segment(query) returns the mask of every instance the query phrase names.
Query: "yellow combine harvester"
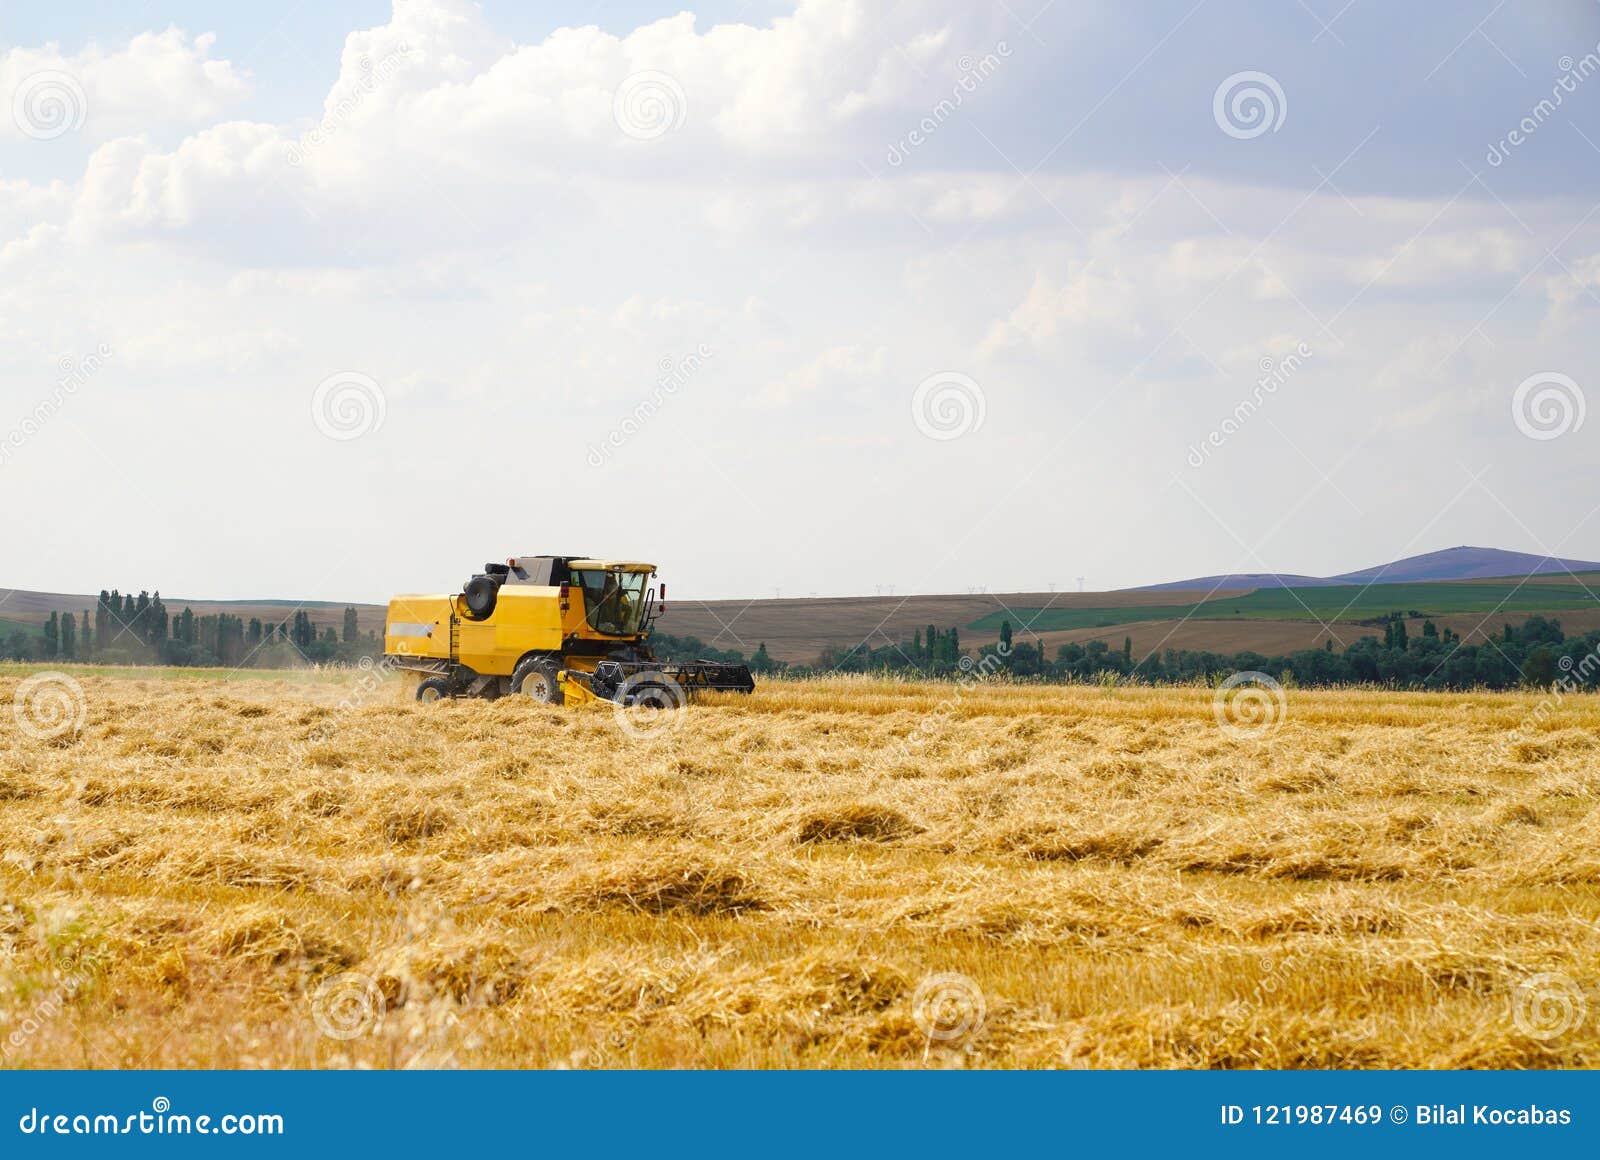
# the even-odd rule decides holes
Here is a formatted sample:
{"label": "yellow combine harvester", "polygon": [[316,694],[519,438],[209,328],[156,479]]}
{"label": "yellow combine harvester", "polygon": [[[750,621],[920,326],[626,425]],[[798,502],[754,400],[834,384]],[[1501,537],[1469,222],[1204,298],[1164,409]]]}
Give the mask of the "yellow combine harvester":
{"label": "yellow combine harvester", "polygon": [[599,699],[626,705],[676,707],[701,688],[751,692],[755,685],[747,666],[704,662],[681,663],[657,661],[647,642],[655,619],[665,611],[665,585],[651,585],[657,570],[653,564],[562,556],[528,556],[488,565],[453,594],[396,596],[389,604],[385,630],[385,652],[394,666],[416,676],[416,699],[427,702],[445,697],[523,694],[545,703]]}

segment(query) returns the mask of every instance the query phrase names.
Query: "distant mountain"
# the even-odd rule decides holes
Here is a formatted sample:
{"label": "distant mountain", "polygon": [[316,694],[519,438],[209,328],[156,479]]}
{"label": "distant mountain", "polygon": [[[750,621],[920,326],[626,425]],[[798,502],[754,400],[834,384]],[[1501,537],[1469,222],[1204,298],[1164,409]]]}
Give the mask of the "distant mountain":
{"label": "distant mountain", "polygon": [[1600,571],[1600,562],[1563,559],[1489,548],[1459,546],[1330,577],[1317,577],[1295,574],[1233,574],[1208,576],[1136,588],[1129,591],[1198,590],[1256,588],[1291,588],[1511,577],[1555,573]]}
{"label": "distant mountain", "polygon": [[1330,586],[1341,582],[1333,579],[1294,574],[1249,573],[1215,575],[1121,590],[1124,591],[1212,591],[1266,588],[1294,588]]}
{"label": "distant mountain", "polygon": [[1549,573],[1600,571],[1600,563],[1548,557],[1496,549],[1461,546],[1407,558],[1384,565],[1338,576],[1333,580],[1343,583],[1392,582],[1448,579],[1472,579],[1534,575]]}

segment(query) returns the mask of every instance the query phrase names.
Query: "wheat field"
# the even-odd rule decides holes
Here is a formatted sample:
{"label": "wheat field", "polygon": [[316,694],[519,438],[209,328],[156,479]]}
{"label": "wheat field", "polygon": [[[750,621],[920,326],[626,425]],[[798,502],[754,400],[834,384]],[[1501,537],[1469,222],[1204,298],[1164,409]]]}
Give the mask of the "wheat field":
{"label": "wheat field", "polygon": [[521,698],[418,705],[374,674],[238,681],[129,679],[81,668],[62,678],[0,672],[0,1047],[5,1067],[1367,1067],[1585,1067],[1600,1063],[1600,812],[1600,706],[1594,698],[1286,690],[1280,703],[1220,713],[1212,690],[926,684],[856,679],[764,683],[753,697],[702,701],[678,713],[619,720],[608,707],[541,707]]}

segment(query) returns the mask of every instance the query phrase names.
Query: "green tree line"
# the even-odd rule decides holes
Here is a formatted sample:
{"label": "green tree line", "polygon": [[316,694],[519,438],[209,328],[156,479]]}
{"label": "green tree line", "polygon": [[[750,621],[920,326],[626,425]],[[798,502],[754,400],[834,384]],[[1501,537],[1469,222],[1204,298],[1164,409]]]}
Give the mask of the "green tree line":
{"label": "green tree line", "polygon": [[[1569,637],[1556,619],[1533,614],[1519,625],[1510,623],[1481,643],[1465,644],[1458,634],[1425,618],[1414,635],[1406,622],[1419,614],[1395,611],[1383,618],[1383,636],[1362,638],[1337,651],[1331,638],[1320,648],[1275,655],[1171,649],[1136,657],[1129,637],[1117,649],[1102,640],[1060,645],[1052,658],[1034,641],[1018,640],[1009,620],[1002,623],[998,646],[984,651],[999,656],[1002,671],[1013,678],[1046,682],[1082,682],[1129,676],[1151,683],[1194,683],[1225,672],[1258,671],[1305,686],[1383,685],[1409,689],[1484,689],[1543,688],[1575,671],[1584,682],[1600,674],[1600,630]],[[55,660],[103,663],[279,668],[305,664],[350,663],[381,655],[382,641],[372,632],[360,632],[356,608],[344,608],[341,627],[315,625],[306,611],[296,610],[278,622],[223,613],[197,615],[188,607],[173,615],[156,592],[123,593],[102,590],[92,613],[52,612],[38,633],[14,629],[0,651],[12,660]],[[668,660],[703,660],[748,664],[755,674],[803,676],[842,672],[949,678],[971,672],[978,659],[963,647],[958,628],[928,625],[900,644],[826,648],[813,664],[792,664],[772,658],[763,641],[748,658],[742,650],[715,648],[695,637],[655,633],[650,640],[657,655]]]}
{"label": "green tree line", "polygon": [[[813,665],[793,665],[772,660],[763,643],[748,661],[754,672],[802,676],[841,672],[948,678],[971,672],[985,651],[1000,657],[1000,671],[1017,679],[1062,683],[1130,677],[1151,683],[1193,683],[1240,671],[1258,671],[1308,687],[1381,685],[1398,688],[1447,690],[1545,688],[1557,680],[1576,679],[1585,684],[1600,678],[1600,630],[1568,636],[1556,619],[1533,614],[1520,624],[1507,623],[1489,639],[1467,645],[1455,631],[1424,618],[1414,634],[1406,623],[1418,613],[1396,611],[1382,618],[1382,637],[1366,636],[1338,650],[1330,638],[1323,647],[1270,656],[1252,651],[1168,650],[1137,656],[1127,636],[1119,649],[1102,640],[1059,645],[1051,658],[1035,641],[1018,640],[1010,621],[1002,623],[999,643],[977,655],[963,649],[957,628],[917,630],[910,641],[876,647],[826,648]],[[709,648],[693,637],[679,638],[657,635],[651,639],[659,655],[676,660],[700,659],[747,662],[741,651]]]}
{"label": "green tree line", "polygon": [[278,622],[223,613],[196,615],[189,606],[173,615],[157,592],[123,593],[115,589],[100,591],[93,612],[52,611],[37,634],[14,628],[2,647],[5,655],[14,660],[56,660],[94,663],[279,668],[305,664],[352,663],[381,654],[382,642],[372,631],[361,633],[356,608],[345,607],[340,628],[316,625],[305,610],[296,610]]}

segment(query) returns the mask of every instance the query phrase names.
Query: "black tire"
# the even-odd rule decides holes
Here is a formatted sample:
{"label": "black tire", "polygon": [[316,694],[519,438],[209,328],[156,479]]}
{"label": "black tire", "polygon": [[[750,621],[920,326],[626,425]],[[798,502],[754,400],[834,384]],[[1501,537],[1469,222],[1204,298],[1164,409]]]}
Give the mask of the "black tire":
{"label": "black tire", "polygon": [[450,682],[443,678],[430,678],[421,682],[416,692],[416,701],[423,703],[432,703],[450,697],[451,693]]}
{"label": "black tire", "polygon": [[499,583],[493,576],[479,574],[473,577],[464,585],[465,601],[468,610],[473,617],[479,620],[487,619],[493,612],[497,602]]}
{"label": "black tire", "polygon": [[518,664],[512,676],[511,685],[513,694],[521,694],[529,696],[540,703],[558,705],[563,703],[564,697],[557,676],[560,666],[554,659],[546,657],[528,657]]}

